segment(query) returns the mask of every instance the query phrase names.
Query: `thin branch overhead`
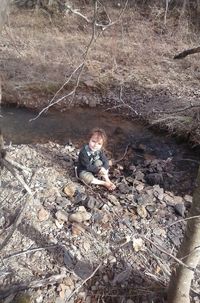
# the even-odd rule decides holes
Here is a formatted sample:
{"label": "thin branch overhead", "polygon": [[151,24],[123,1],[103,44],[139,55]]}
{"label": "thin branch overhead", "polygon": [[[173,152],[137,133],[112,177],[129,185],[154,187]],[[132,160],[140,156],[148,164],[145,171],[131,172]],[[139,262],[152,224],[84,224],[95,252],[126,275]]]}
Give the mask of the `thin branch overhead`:
{"label": "thin branch overhead", "polygon": [[[71,11],[70,12],[78,14],[80,16],[85,19],[88,23],[92,24],[92,34],[89,42],[83,55],[83,59],[81,63],[76,67],[68,78],[55,94],[47,106],[42,109],[36,117],[30,120],[31,121],[35,120],[40,117],[43,113],[47,112],[51,107],[61,102],[62,101],[66,100],[70,97],[72,98],[70,102],[71,103],[73,102],[76,91],[79,85],[82,73],[83,72],[88,55],[92,46],[99,36],[98,34],[96,38],[96,28],[99,27],[101,28],[101,33],[111,26],[117,23],[118,23],[121,18],[127,7],[128,3],[129,0],[126,0],[125,4],[118,17],[117,20],[116,20],[112,22],[108,17],[109,22],[110,23],[106,25],[98,24],[97,21],[98,1],[97,0],[93,2],[95,3],[94,4],[93,21],[90,21],[88,18],[69,7],[67,8]],[[58,95],[66,86],[72,79],[76,74],[76,80],[72,90],[67,94],[57,99],[56,98]],[[109,15],[106,12],[107,16]]]}

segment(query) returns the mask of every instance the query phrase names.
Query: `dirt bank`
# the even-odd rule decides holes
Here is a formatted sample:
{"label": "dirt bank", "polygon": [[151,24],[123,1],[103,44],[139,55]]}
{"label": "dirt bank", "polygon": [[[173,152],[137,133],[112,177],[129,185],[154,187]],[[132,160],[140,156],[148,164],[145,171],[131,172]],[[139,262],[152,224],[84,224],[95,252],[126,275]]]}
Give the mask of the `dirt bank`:
{"label": "dirt bank", "polygon": [[[180,19],[178,24],[170,14],[164,27],[163,20],[156,11],[152,11],[152,15],[147,17],[135,7],[128,7],[119,20],[120,8],[107,8],[112,21],[119,21],[102,32],[97,28],[95,33],[98,37],[90,48],[74,99],[63,97],[72,92],[76,83],[77,72],[56,96],[55,100],[63,98],[55,107],[60,110],[65,110],[71,106],[103,106],[112,110],[117,110],[121,113],[125,111],[135,117],[140,117],[151,123],[158,121],[160,126],[166,127],[172,132],[176,132],[190,138],[193,142],[200,143],[198,116],[194,110],[181,110],[193,106],[199,105],[199,53],[181,60],[173,60],[174,55],[195,43],[195,36],[189,29],[187,19]],[[16,8],[11,11],[8,24],[3,31],[0,46],[1,53],[0,60],[0,65],[2,73],[2,104],[15,104],[40,110],[47,105],[67,80],[75,69],[83,62],[84,53],[92,35],[92,26],[75,14],[67,14],[62,18],[58,15],[49,16],[44,10],[17,10]],[[93,10],[86,6],[80,8],[82,14],[91,19]]]}

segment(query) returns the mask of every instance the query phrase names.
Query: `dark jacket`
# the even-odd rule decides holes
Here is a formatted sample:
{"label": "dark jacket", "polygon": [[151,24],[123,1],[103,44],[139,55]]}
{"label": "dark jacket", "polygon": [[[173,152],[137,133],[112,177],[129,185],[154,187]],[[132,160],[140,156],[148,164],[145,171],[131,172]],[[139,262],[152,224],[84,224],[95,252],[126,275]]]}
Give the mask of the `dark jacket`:
{"label": "dark jacket", "polygon": [[102,150],[96,152],[92,152],[89,147],[88,145],[84,145],[80,151],[78,159],[77,171],[78,175],[79,175],[81,171],[85,170],[92,173],[97,174],[100,168],[99,167],[95,165],[95,161],[100,160],[101,160],[103,164],[102,166],[106,169],[110,168],[109,167],[109,163],[107,158]]}

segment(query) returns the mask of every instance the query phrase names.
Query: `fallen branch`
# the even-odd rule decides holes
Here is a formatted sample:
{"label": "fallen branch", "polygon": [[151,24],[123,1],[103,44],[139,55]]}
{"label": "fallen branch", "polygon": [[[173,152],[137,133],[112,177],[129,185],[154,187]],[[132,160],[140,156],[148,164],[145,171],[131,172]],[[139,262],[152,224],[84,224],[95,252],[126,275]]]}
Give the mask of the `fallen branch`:
{"label": "fallen branch", "polygon": [[174,222],[167,226],[167,228],[168,228],[176,224],[186,221],[193,219],[200,218],[200,215],[196,215],[198,216],[194,216],[183,219],[177,220],[179,221]]}
{"label": "fallen branch", "polygon": [[43,250],[47,250],[52,249],[56,247],[58,247],[58,245],[50,245],[48,246],[36,248],[33,248],[18,252],[11,255],[6,256],[2,259],[3,261],[7,260],[11,258],[20,256],[24,254],[35,252]]}
{"label": "fallen branch", "polygon": [[175,55],[173,59],[182,59],[189,55],[193,54],[198,53],[200,52],[200,46],[190,49],[185,50],[182,52],[176,55]]}
{"label": "fallen branch", "polygon": [[92,274],[83,281],[68,297],[65,301],[66,302],[70,301],[70,300],[78,291],[85,283],[93,277],[98,270],[102,264],[101,262],[92,273]]}
{"label": "fallen branch", "polygon": [[56,275],[53,275],[47,278],[43,278],[39,280],[31,281],[26,284],[13,285],[11,289],[6,289],[8,290],[1,291],[0,295],[0,299],[3,299],[9,296],[14,293],[31,288],[36,288],[43,287],[49,285],[53,285],[57,283],[61,280],[66,277],[66,274],[60,274]]}
{"label": "fallen branch", "polygon": [[[0,161],[2,166],[6,168],[22,185],[25,189],[27,193],[24,196],[28,193],[31,199],[32,202],[33,198],[33,194],[30,188],[21,177],[16,172],[13,167],[8,161],[3,158],[1,158]],[[10,231],[4,240],[0,245],[0,250],[1,250],[6,246],[13,234],[17,227],[20,223],[22,219],[22,217],[27,207],[29,201],[28,198],[24,205],[21,209],[17,215],[14,223],[11,230]]]}
{"label": "fallen branch", "polygon": [[130,145],[130,143],[128,143],[126,147],[125,151],[122,157],[118,159],[113,161],[114,163],[115,164],[123,160],[126,155],[128,151],[128,149]]}
{"label": "fallen branch", "polygon": [[8,157],[7,158],[7,154],[5,157],[6,161],[10,163],[12,165],[18,169],[22,171],[23,170],[24,171],[31,172],[31,169],[28,168],[20,164],[13,160]]}
{"label": "fallen branch", "polygon": [[197,268],[192,268],[192,267],[187,265],[179,259],[173,255],[157,245],[152,241],[144,236],[142,238],[150,243],[163,253],[167,255],[177,262],[178,263],[188,269],[194,272],[196,271],[196,272],[200,273],[200,270],[196,269]]}

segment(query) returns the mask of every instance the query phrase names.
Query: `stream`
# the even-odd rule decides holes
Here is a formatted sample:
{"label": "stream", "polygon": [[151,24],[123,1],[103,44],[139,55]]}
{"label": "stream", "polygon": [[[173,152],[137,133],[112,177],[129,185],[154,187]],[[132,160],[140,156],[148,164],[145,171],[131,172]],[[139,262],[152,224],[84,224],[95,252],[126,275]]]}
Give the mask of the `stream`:
{"label": "stream", "polygon": [[95,127],[99,127],[104,128],[109,138],[107,148],[114,159],[118,159],[122,158],[126,149],[127,145],[129,145],[128,151],[124,157],[124,163],[128,175],[129,171],[128,167],[132,163],[135,165],[143,165],[144,161],[163,160],[172,159],[173,163],[173,171],[169,173],[174,180],[171,185],[165,188],[181,193],[191,193],[196,175],[200,158],[198,150],[191,149],[186,143],[178,143],[176,138],[171,137],[165,133],[161,133],[153,131],[137,121],[121,117],[115,114],[101,110],[96,109],[74,108],[62,113],[58,112],[50,112],[31,122],[29,121],[37,115],[33,112],[25,109],[15,108],[2,108],[0,122],[6,144],[27,144],[46,143],[50,141],[65,145],[71,142],[79,147],[87,141],[87,136],[90,130]]}

